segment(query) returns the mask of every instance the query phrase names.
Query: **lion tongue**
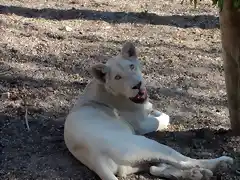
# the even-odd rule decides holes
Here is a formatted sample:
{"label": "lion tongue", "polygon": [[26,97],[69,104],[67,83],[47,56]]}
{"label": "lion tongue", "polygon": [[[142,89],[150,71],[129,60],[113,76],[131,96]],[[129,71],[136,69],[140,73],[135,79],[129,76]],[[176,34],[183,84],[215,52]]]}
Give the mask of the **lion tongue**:
{"label": "lion tongue", "polygon": [[146,90],[140,90],[138,94],[137,95],[137,99],[138,99],[142,98],[146,96]]}
{"label": "lion tongue", "polygon": [[143,96],[140,96],[139,94],[135,97],[138,99],[139,99]]}

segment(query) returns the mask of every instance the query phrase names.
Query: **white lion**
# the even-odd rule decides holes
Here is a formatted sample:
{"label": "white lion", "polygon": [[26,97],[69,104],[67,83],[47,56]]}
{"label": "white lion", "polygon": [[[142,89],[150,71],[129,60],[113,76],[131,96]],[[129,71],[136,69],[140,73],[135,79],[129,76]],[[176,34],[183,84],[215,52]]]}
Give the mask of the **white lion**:
{"label": "white lion", "polygon": [[64,139],[67,147],[72,154],[80,161],[99,176],[103,180],[118,180],[117,176],[123,177],[137,172],[148,171],[155,176],[179,179],[191,179],[196,180],[203,179],[207,179],[212,176],[215,168],[222,162],[232,164],[233,160],[231,157],[223,156],[213,159],[193,159],[183,155],[171,148],[143,136],[144,134],[165,129],[169,124],[169,116],[152,108],[152,104],[149,102],[145,85],[142,75],[135,47],[132,43],[129,42],[123,45],[122,50],[120,54],[108,60],[106,64],[100,64],[94,65],[91,69],[91,74],[95,77],[88,85],[67,117],[64,129]]}

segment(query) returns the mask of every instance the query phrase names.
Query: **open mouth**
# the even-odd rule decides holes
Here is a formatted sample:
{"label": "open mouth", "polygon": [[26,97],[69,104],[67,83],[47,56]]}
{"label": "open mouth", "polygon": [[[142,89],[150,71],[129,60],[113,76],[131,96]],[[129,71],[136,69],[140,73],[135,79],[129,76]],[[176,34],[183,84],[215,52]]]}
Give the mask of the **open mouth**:
{"label": "open mouth", "polygon": [[146,101],[147,97],[147,93],[146,89],[140,89],[137,95],[134,97],[128,98],[135,103],[140,104],[144,103]]}

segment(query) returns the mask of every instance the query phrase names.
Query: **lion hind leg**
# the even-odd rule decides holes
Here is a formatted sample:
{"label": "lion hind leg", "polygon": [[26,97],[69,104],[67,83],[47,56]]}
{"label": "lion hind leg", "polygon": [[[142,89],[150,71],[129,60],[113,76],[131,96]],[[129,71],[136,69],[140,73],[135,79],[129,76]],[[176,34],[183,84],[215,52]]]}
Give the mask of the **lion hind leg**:
{"label": "lion hind leg", "polygon": [[187,166],[198,167],[208,169],[212,171],[215,171],[217,167],[221,164],[228,164],[232,165],[233,163],[233,158],[226,156],[222,156],[217,158],[211,159],[193,159],[189,158],[189,160],[181,163],[183,164],[181,165]]}
{"label": "lion hind leg", "polygon": [[184,170],[178,169],[170,165],[168,165],[163,163],[158,166],[151,166],[150,169],[150,174],[152,174],[152,175],[164,178],[176,180],[186,180],[184,179],[193,180],[200,180],[204,179],[205,180],[209,180],[213,175],[212,171],[207,169],[201,168],[195,168]]}
{"label": "lion hind leg", "polygon": [[145,163],[154,162],[159,162],[167,164],[174,166],[179,169],[189,169],[197,167],[207,169],[214,171],[220,163],[233,164],[233,160],[231,157],[223,156],[213,159],[196,159],[190,158],[165,145],[159,143],[153,140],[147,138],[143,136],[132,135],[127,138],[124,138],[124,141],[119,142],[114,142],[110,143],[114,146],[106,146],[105,153],[107,153],[117,164],[122,165],[129,165],[133,166]]}

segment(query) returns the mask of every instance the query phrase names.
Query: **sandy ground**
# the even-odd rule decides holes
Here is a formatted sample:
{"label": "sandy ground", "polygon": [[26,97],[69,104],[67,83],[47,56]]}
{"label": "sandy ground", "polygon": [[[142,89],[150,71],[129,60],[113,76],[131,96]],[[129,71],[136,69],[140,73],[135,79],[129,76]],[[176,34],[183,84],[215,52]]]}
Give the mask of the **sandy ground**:
{"label": "sandy ground", "polygon": [[[174,125],[169,131],[158,133],[153,133],[147,136],[170,146],[188,156],[199,158],[208,158],[223,155],[229,155],[236,158],[236,168],[240,161],[240,138],[231,136],[228,130],[229,124],[226,95],[221,56],[221,41],[220,37],[218,13],[216,8],[212,6],[210,1],[201,1],[196,10],[187,1],[181,6],[180,1],[164,0],[139,0],[125,1],[89,0],[81,1],[53,0],[49,1],[23,0],[0,0],[0,91],[1,95],[0,146],[0,176],[2,180],[87,180],[99,178],[71,156],[63,141],[63,127],[64,119],[79,93],[81,93],[91,77],[86,70],[92,63],[104,62],[113,55],[117,54],[125,41],[130,40],[136,44],[139,50],[149,93],[153,103],[158,109],[171,115]],[[226,173],[218,172],[213,179],[218,180],[235,180],[240,179],[233,169]],[[142,179],[140,180],[154,179],[148,173],[129,176],[126,180]],[[27,131],[25,120],[26,108],[28,116],[30,131]]]}

